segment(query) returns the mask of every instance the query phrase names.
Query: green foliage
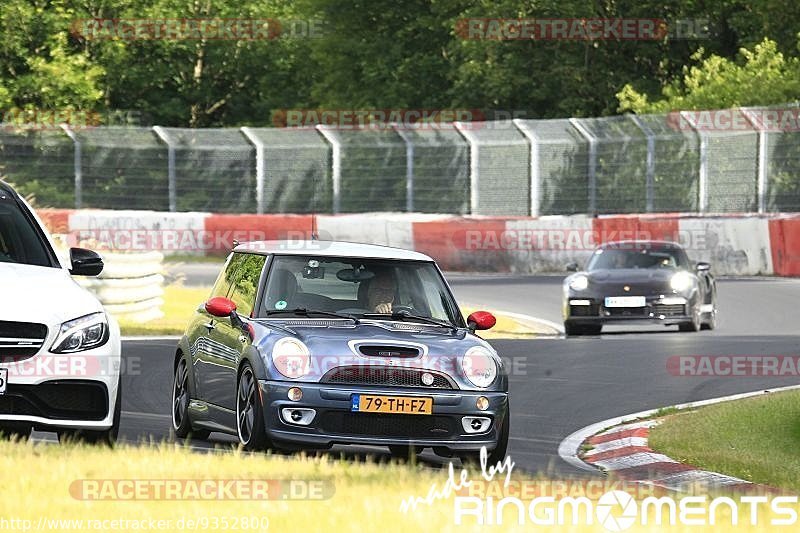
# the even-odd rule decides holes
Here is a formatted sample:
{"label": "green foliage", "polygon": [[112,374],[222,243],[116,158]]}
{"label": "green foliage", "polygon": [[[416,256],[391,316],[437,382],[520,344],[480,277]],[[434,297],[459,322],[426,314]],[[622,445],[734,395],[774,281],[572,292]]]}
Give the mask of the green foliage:
{"label": "green foliage", "polygon": [[700,64],[684,67],[682,79],[674,81],[663,89],[661,100],[649,102],[647,95],[637,91],[628,83],[617,95],[620,103],[619,110],[640,113],[655,113],[678,109],[723,109],[732,107],[780,104],[800,99],[800,60],[795,57],[788,58],[778,50],[777,43],[766,39],[751,50],[741,48],[738,62],[717,55],[703,56],[703,49],[691,57]]}

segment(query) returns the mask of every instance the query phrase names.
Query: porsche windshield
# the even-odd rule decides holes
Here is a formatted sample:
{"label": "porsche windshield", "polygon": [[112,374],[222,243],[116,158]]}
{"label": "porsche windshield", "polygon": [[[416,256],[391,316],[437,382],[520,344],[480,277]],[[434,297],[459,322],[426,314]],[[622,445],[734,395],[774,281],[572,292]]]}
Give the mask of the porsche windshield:
{"label": "porsche windshield", "polygon": [[260,317],[292,316],[294,310],[333,312],[358,317],[381,318],[377,315],[398,316],[402,314],[428,318],[459,326],[463,325],[459,317],[458,308],[435,265],[428,262],[309,256],[277,256],[273,259],[266,284]]}
{"label": "porsche windshield", "polygon": [[634,248],[602,248],[595,251],[587,266],[587,271],[625,269],[669,269],[688,268],[688,260],[684,252],[678,248],[660,247],[656,248],[648,247]]}

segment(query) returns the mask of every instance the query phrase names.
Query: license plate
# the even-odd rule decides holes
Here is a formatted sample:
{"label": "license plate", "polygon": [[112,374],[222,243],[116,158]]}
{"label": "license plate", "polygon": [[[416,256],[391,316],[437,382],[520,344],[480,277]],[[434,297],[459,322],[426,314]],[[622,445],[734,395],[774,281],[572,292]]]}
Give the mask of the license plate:
{"label": "license plate", "polygon": [[644,296],[623,296],[619,297],[605,297],[605,307],[621,308],[634,307],[644,307],[646,304],[646,300]]}
{"label": "license plate", "polygon": [[384,413],[399,414],[409,414],[428,415],[432,414],[433,399],[429,397],[416,397],[386,396],[354,394],[351,398],[351,412],[358,412]]}
{"label": "license plate", "polygon": [[8,374],[8,368],[0,368],[0,395],[5,394],[7,386]]}

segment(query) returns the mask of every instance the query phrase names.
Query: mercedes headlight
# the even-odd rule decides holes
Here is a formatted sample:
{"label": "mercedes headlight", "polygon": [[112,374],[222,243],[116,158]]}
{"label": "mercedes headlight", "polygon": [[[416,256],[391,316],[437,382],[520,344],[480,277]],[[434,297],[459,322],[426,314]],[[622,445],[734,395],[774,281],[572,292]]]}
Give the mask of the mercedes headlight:
{"label": "mercedes headlight", "polygon": [[291,379],[297,379],[309,373],[310,369],[310,352],[308,348],[304,343],[297,339],[289,337],[284,337],[276,342],[272,350],[272,357],[273,363],[278,371],[284,376]]}
{"label": "mercedes headlight", "polygon": [[462,359],[462,367],[467,378],[475,387],[484,388],[489,387],[496,379],[498,372],[497,365],[493,356],[487,349],[481,346],[475,346],[467,350]]}
{"label": "mercedes headlight", "polygon": [[687,272],[678,272],[672,276],[670,281],[670,285],[673,290],[677,292],[683,292],[691,288],[694,282],[693,276]]}
{"label": "mercedes headlight", "polygon": [[59,333],[50,350],[54,353],[73,353],[87,350],[104,345],[109,340],[109,327],[105,313],[98,312],[63,323],[60,328]]}
{"label": "mercedes headlight", "polygon": [[577,291],[585,290],[588,286],[589,281],[587,276],[583,275],[579,275],[574,277],[569,281],[569,285],[570,289]]}

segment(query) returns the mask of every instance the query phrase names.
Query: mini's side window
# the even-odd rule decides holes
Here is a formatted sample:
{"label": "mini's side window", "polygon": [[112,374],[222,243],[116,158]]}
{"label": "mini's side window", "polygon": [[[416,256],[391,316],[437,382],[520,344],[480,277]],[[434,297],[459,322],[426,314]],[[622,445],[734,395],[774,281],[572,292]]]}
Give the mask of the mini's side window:
{"label": "mini's side window", "polygon": [[261,274],[265,264],[266,257],[262,255],[250,254],[234,254],[234,260],[238,261],[238,269],[235,277],[236,279],[230,298],[237,306],[237,312],[240,316],[247,317],[252,316],[256,296]]}
{"label": "mini's side window", "polygon": [[217,297],[228,297],[240,262],[237,257],[243,254],[232,254],[228,259],[215,282],[211,293],[210,298]]}

